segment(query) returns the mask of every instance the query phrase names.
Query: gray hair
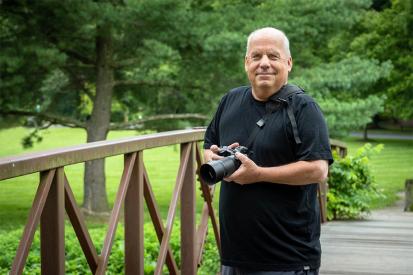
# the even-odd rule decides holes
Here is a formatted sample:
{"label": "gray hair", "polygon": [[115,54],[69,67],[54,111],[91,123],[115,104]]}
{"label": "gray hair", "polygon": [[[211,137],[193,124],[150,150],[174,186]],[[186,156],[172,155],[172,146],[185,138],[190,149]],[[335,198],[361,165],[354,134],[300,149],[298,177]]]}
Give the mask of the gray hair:
{"label": "gray hair", "polygon": [[288,57],[291,57],[291,54],[289,46],[289,41],[287,37],[284,32],[278,29],[271,27],[264,27],[266,28],[261,28],[254,31],[248,36],[246,51],[246,57],[248,54],[248,52],[251,40],[257,35],[263,33],[269,33],[270,35],[277,36],[281,36],[284,45],[285,51]]}

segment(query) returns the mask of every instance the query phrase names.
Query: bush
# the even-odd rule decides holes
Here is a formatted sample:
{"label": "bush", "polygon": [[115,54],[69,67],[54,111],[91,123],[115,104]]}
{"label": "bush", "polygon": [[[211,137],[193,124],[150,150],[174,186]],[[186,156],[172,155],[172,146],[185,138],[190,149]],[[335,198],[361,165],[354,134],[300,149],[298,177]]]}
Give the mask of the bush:
{"label": "bush", "polygon": [[366,144],[358,150],[355,156],[347,156],[341,159],[335,152],[333,153],[335,161],[330,170],[329,181],[329,191],[327,195],[327,216],[329,220],[336,219],[353,219],[360,218],[365,214],[370,213],[370,202],[375,198],[384,196],[380,190],[378,190],[368,164],[371,154],[380,152],[384,148],[382,144],[372,147],[371,144]]}
{"label": "bush", "polygon": [[[66,274],[91,274],[90,269],[72,227],[69,225],[65,227],[65,268]],[[22,229],[5,232],[0,232],[0,247],[2,251],[0,255],[0,274],[8,274],[16,252],[17,246],[22,236]],[[160,247],[153,225],[148,223],[144,227],[144,234],[145,241],[144,246],[145,250],[144,252],[145,274],[153,274],[155,269]],[[124,228],[120,225],[115,236],[110,256],[106,274],[124,274]],[[219,255],[216,246],[212,229],[210,229],[205,246],[203,261],[204,264],[199,269],[198,274],[215,274],[218,272],[220,265]],[[24,274],[40,274],[40,247],[39,232],[37,231],[35,235],[31,249],[27,259]],[[172,236],[171,235],[170,245],[177,264],[180,265],[180,237],[179,224],[175,224]],[[106,227],[89,229],[89,233],[96,246],[98,253],[101,251],[106,233]],[[164,273],[169,274],[165,264]]]}

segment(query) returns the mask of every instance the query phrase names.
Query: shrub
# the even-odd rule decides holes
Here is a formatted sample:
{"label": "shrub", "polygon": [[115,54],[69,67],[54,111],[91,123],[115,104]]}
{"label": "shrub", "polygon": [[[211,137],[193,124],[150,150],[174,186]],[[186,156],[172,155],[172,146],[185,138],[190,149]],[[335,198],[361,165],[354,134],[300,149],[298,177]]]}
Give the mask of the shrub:
{"label": "shrub", "polygon": [[373,198],[382,197],[382,192],[377,187],[368,165],[371,154],[380,152],[384,148],[382,144],[373,147],[367,143],[363,147],[359,148],[355,156],[347,156],[341,159],[335,152],[333,153],[335,161],[330,170],[329,181],[329,191],[327,195],[327,211],[328,219],[353,219],[360,218],[365,214],[370,213],[370,204]]}
{"label": "shrub", "polygon": [[[90,269],[71,225],[65,226],[65,268],[66,274],[91,274]],[[1,250],[0,257],[0,274],[8,274],[16,252],[17,246],[22,235],[22,229],[6,232],[0,230],[0,246]],[[144,227],[144,237],[145,241],[144,246],[144,268],[145,274],[153,274],[155,269],[160,247],[153,225],[148,223]],[[115,236],[107,269],[106,274],[124,274],[124,248],[123,227],[119,226]],[[219,255],[216,246],[212,229],[210,229],[205,246],[203,261],[204,264],[199,269],[199,274],[215,274],[218,272],[220,265]],[[34,238],[32,246],[25,265],[24,274],[40,274],[40,247],[39,232],[37,231]],[[180,237],[179,224],[175,224],[172,236],[171,235],[170,245],[177,264],[180,265]],[[106,227],[88,229],[98,253],[101,251],[106,233]],[[168,273],[166,266],[164,268],[164,274]]]}

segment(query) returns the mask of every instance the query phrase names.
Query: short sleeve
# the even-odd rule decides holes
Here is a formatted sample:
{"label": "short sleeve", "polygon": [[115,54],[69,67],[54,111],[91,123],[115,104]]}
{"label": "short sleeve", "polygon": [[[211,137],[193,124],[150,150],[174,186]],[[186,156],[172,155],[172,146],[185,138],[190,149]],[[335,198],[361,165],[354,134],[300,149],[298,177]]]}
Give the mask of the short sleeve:
{"label": "short sleeve", "polygon": [[219,137],[218,133],[217,120],[216,113],[208,126],[205,134],[204,141],[204,149],[209,149],[212,145],[217,144],[219,144]]}
{"label": "short sleeve", "polygon": [[301,104],[297,116],[297,124],[299,133],[302,143],[297,145],[296,156],[298,160],[327,160],[331,164],[333,163],[333,159],[330,146],[327,125],[321,110],[317,103],[311,100]]}
{"label": "short sleeve", "polygon": [[212,145],[218,145],[220,144],[219,135],[219,125],[220,119],[226,100],[227,95],[225,95],[221,100],[219,104],[216,112],[213,118],[209,124],[206,131],[204,139],[204,144],[203,148],[205,149],[209,149]]}

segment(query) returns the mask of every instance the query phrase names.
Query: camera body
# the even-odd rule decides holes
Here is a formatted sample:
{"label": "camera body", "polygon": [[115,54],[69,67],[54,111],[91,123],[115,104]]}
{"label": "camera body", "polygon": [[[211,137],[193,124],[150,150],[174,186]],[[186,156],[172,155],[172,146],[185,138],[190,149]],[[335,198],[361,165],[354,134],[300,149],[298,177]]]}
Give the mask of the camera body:
{"label": "camera body", "polygon": [[232,155],[235,156],[235,153],[239,152],[240,153],[244,154],[248,154],[248,148],[243,146],[239,146],[234,148],[231,148],[227,146],[223,146],[223,147],[219,149],[218,155],[221,156],[225,157],[232,156]]}
{"label": "camera body", "polygon": [[207,163],[202,165],[200,169],[200,176],[207,184],[212,185],[222,180],[223,178],[228,176],[235,172],[240,166],[241,164],[240,160],[237,159],[235,155],[237,152],[248,155],[248,148],[243,146],[239,146],[234,148],[229,148],[228,146],[224,146],[219,149],[218,155],[224,157],[223,159],[210,161]]}

